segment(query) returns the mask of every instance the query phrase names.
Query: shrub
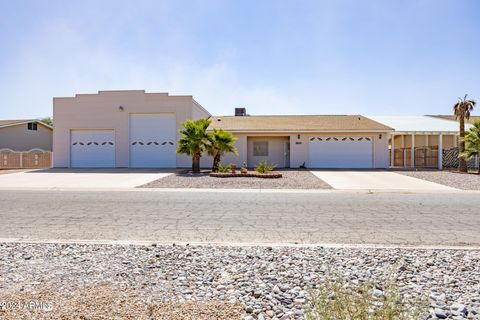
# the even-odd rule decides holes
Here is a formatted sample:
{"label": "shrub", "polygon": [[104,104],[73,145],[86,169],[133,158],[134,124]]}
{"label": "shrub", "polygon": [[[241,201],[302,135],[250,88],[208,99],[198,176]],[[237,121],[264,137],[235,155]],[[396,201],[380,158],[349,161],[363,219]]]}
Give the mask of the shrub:
{"label": "shrub", "polygon": [[408,301],[401,295],[396,281],[389,279],[380,286],[372,282],[368,282],[357,286],[349,285],[340,277],[333,278],[327,277],[318,290],[312,293],[311,305],[307,307],[306,314],[306,320],[335,320],[339,319],[346,320],[396,320],[419,319],[424,318],[428,313],[428,300],[424,297],[414,299]]}
{"label": "shrub", "polygon": [[220,164],[218,164],[218,172],[223,173],[227,173],[229,172],[231,167],[230,165],[224,166],[223,166]]}
{"label": "shrub", "polygon": [[266,160],[261,160],[258,165],[254,167],[254,170],[258,172],[263,174],[274,170],[277,165],[273,163],[270,166]]}

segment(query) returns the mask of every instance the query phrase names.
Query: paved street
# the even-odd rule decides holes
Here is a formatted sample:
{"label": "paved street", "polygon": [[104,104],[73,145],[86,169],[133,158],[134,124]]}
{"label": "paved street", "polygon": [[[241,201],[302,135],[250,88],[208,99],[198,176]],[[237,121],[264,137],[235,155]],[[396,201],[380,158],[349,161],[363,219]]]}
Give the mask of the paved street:
{"label": "paved street", "polygon": [[31,240],[61,239],[66,240],[110,240],[176,242],[294,243],[386,244],[391,245],[480,245],[480,197],[476,194],[461,193],[413,194],[385,193],[381,194],[339,193],[244,193],[133,191],[0,191],[0,238]]}

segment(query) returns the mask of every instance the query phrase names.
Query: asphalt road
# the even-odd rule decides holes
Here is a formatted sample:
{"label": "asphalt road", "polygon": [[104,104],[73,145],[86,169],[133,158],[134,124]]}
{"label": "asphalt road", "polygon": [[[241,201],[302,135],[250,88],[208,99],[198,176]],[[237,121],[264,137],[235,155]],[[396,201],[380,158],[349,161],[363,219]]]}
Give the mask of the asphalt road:
{"label": "asphalt road", "polygon": [[333,193],[235,193],[139,191],[18,191],[0,191],[0,238],[37,241],[46,240],[98,240],[150,241],[162,243],[182,242],[199,243],[238,243],[317,244],[322,243],[353,244],[460,246],[480,246],[480,198],[478,194],[458,193],[418,194],[385,193],[381,194]]}

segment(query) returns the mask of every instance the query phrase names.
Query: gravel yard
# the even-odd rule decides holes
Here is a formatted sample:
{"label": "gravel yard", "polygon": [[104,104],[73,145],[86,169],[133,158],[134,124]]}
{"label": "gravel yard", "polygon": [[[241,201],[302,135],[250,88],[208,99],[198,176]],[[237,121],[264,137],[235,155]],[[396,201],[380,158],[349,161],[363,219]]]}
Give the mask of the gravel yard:
{"label": "gravel yard", "polygon": [[97,319],[107,318],[140,319],[152,318],[167,319],[302,319],[311,292],[331,269],[353,284],[373,280],[379,281],[390,274],[396,276],[401,292],[413,296],[428,295],[430,303],[430,318],[480,319],[480,251],[458,250],[372,249],[306,247],[254,247],[101,245],[33,244],[3,243],[0,247],[0,303],[17,303],[27,300],[47,303],[52,311],[0,310],[0,316],[9,319],[30,318],[33,314],[59,319],[62,315],[89,320],[94,313]]}
{"label": "gravel yard", "polygon": [[243,189],[332,189],[329,185],[308,171],[294,170],[275,170],[284,176],[278,179],[256,178],[251,177],[249,178],[238,177],[232,178],[220,178],[210,177],[208,172],[203,172],[199,174],[185,173],[176,173],[141,186],[145,188],[202,188]]}
{"label": "gravel yard", "polygon": [[476,174],[467,174],[451,171],[398,171],[397,173],[441,184],[451,187],[460,189],[465,190],[480,190],[480,175]]}

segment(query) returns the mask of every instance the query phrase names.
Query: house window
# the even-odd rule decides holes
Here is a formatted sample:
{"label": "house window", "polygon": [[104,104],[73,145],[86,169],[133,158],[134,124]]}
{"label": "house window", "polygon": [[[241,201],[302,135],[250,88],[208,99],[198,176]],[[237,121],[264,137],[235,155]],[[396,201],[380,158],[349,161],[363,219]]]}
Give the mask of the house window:
{"label": "house window", "polygon": [[268,156],[268,141],[257,141],[253,142],[253,155],[256,156]]}
{"label": "house window", "polygon": [[35,123],[29,122],[27,125],[28,130],[36,131],[38,130],[37,123]]}

